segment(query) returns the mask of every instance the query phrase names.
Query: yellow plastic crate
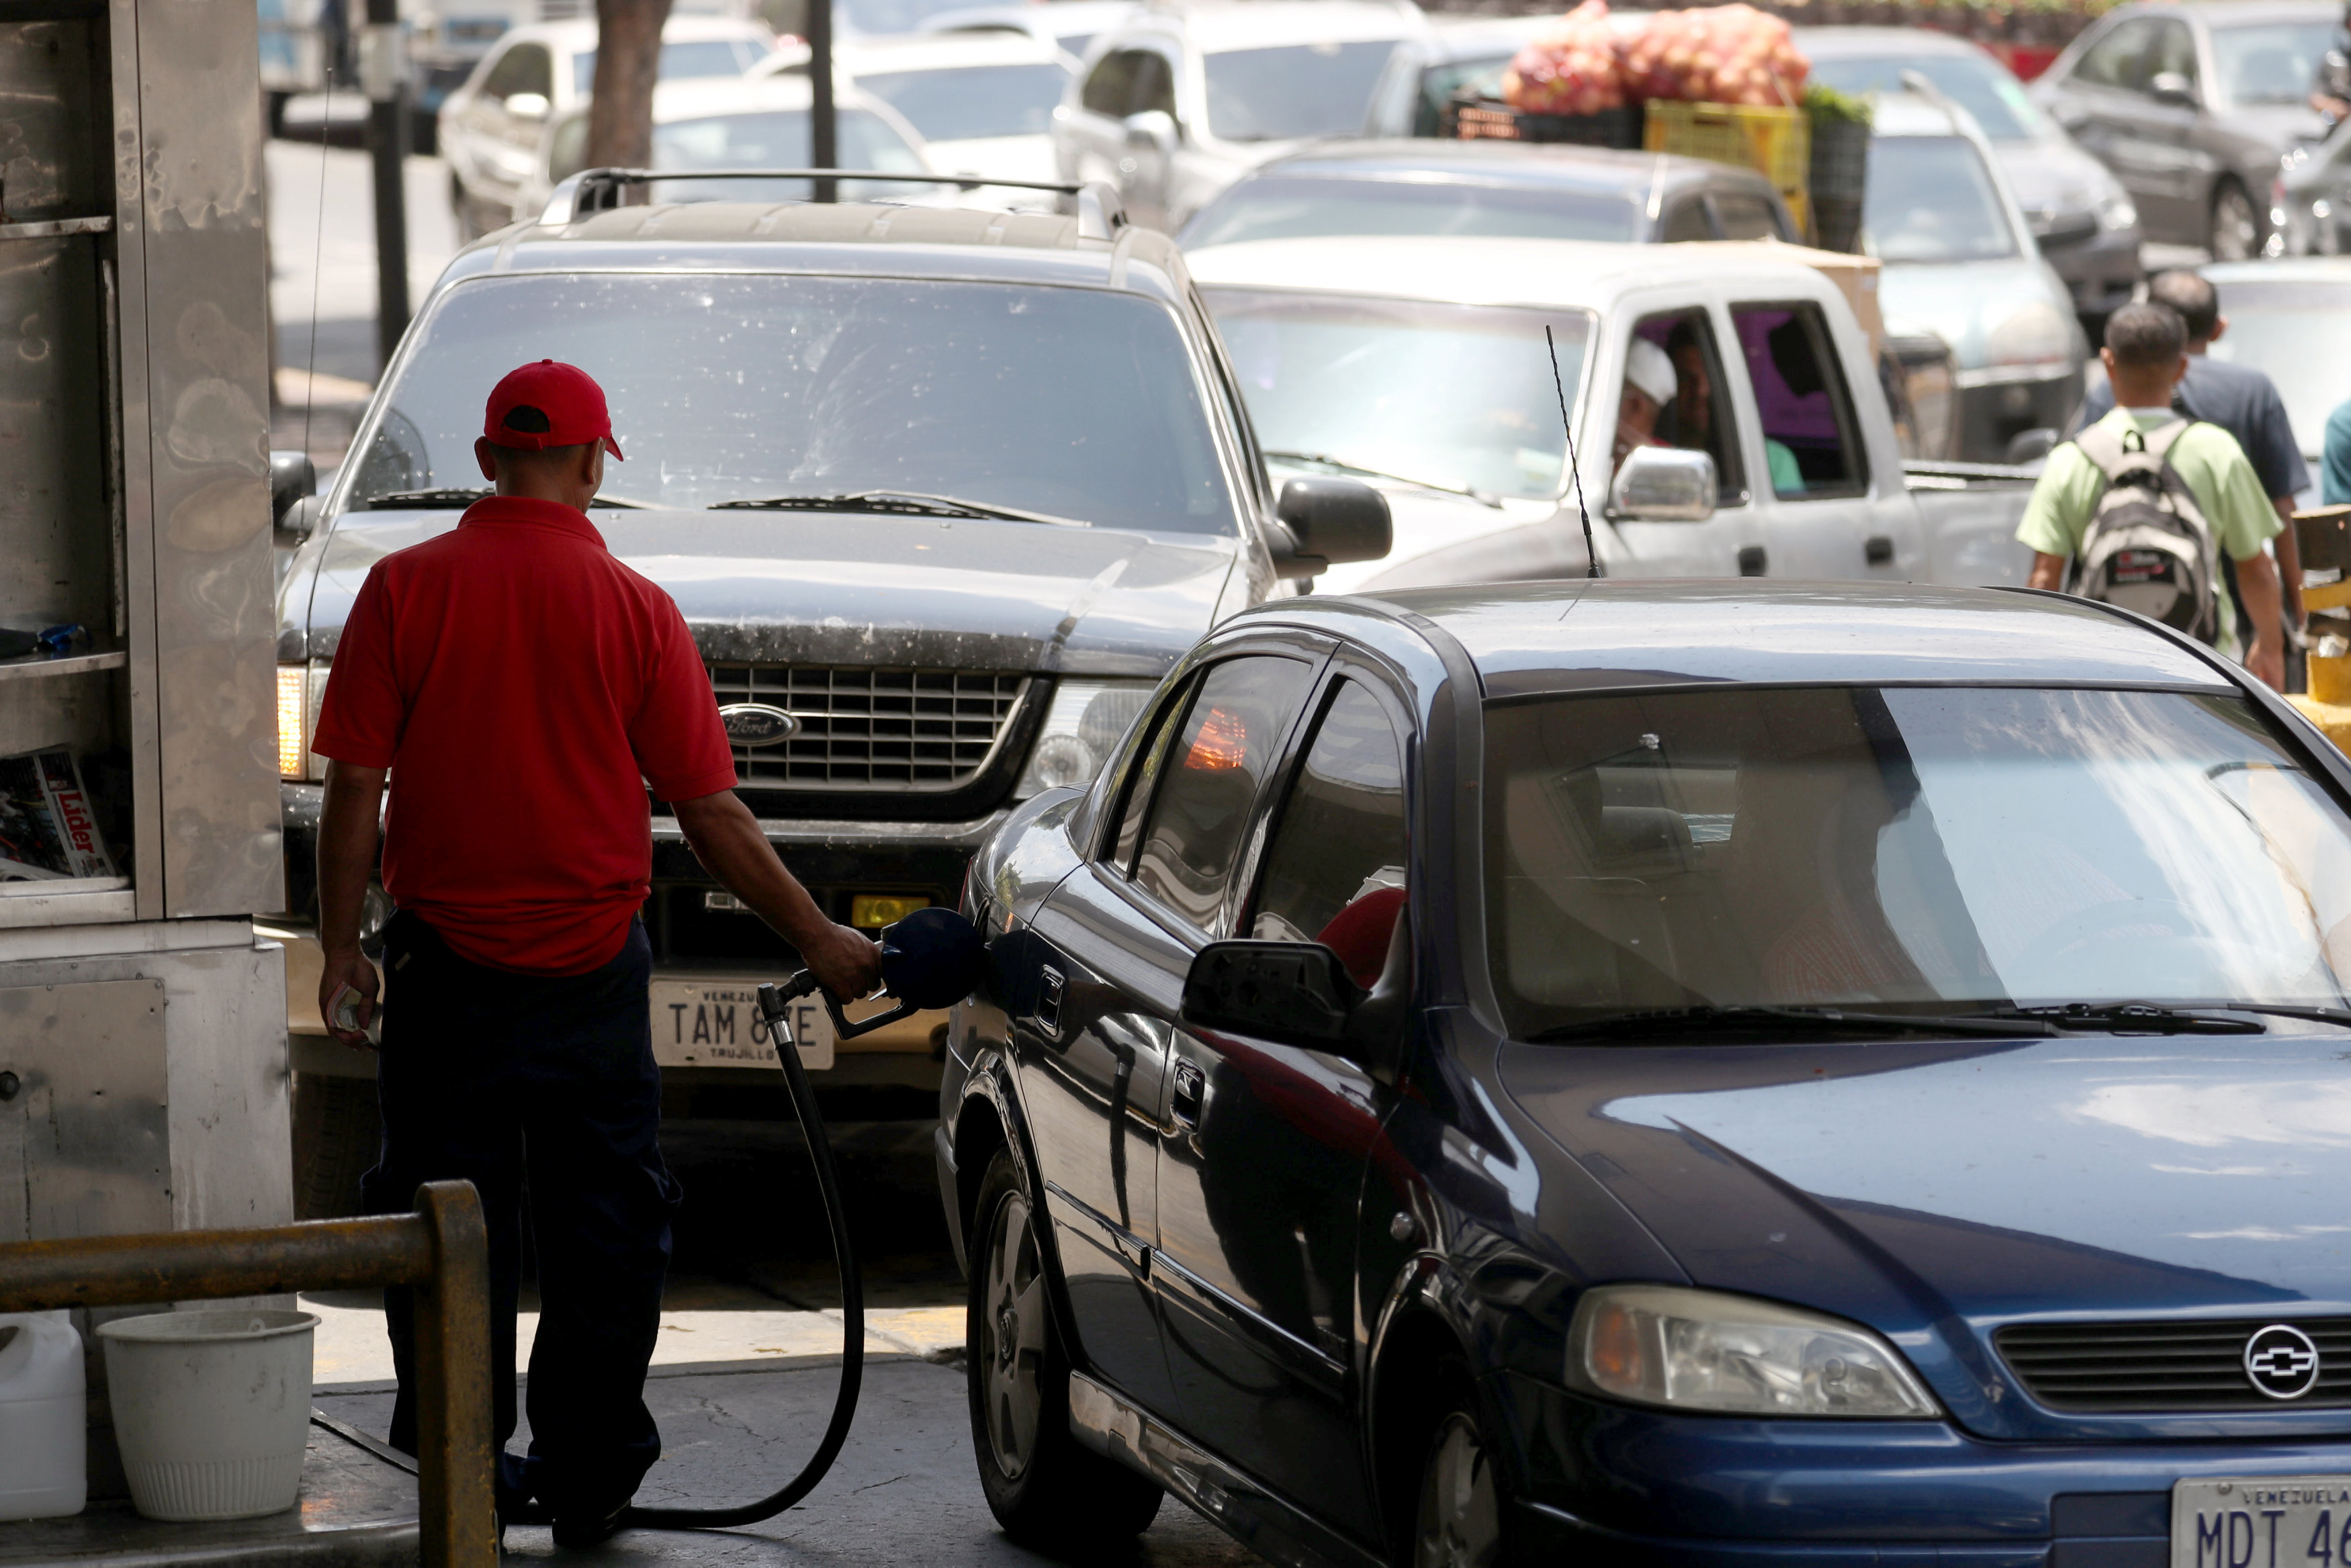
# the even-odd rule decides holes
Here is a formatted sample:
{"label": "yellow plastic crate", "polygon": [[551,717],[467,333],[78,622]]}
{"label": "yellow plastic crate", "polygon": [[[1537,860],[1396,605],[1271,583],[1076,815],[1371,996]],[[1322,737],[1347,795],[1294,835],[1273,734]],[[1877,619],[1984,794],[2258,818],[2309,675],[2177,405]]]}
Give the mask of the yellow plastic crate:
{"label": "yellow plastic crate", "polygon": [[1773,184],[1788,205],[1800,234],[1808,232],[1807,189],[1810,156],[1810,119],[1802,109],[1702,103],[1650,99],[1646,103],[1643,141],[1646,151],[1694,157],[1756,170]]}

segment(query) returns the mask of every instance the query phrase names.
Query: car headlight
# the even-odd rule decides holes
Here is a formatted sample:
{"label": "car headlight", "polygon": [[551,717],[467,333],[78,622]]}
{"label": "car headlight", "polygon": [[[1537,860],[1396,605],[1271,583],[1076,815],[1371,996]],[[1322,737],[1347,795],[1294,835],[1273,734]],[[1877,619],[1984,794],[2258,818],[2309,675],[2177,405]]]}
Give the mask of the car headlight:
{"label": "car headlight", "polygon": [[2112,233],[2137,227],[2139,220],[2134,202],[2126,192],[2117,185],[2095,202],[2094,209],[2100,229]]}
{"label": "car headlight", "polygon": [[317,780],[323,777],[323,761],[308,751],[316,729],[330,667],[326,661],[281,664],[277,667],[277,757],[282,780]]}
{"label": "car headlight", "polygon": [[1081,679],[1061,680],[1027,765],[1014,793],[1022,800],[1051,788],[1084,785],[1092,782],[1157,686],[1154,680]]}
{"label": "car headlight", "polygon": [[1566,1372],[1570,1385],[1626,1402],[1692,1411],[1790,1417],[1932,1418],[1940,1409],[1892,1345],[1869,1330],[1834,1318],[1773,1303],[1708,1291],[1658,1285],[1614,1285],[1593,1288],[1580,1301],[1569,1335]]}
{"label": "car headlight", "polygon": [[2032,364],[2065,360],[2072,346],[2072,324],[2068,317],[2045,300],[2035,300],[2001,319],[1987,337],[1991,362],[1997,365]]}

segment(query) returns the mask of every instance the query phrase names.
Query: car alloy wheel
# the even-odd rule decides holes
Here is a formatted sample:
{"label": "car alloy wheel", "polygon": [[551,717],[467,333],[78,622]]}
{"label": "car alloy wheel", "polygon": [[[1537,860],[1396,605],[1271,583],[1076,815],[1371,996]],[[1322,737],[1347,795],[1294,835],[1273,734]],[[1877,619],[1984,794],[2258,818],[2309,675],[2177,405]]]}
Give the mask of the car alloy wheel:
{"label": "car alloy wheel", "polygon": [[1027,1199],[1018,1191],[1007,1194],[996,1209],[987,1248],[981,1313],[976,1315],[983,1342],[975,1347],[982,1360],[977,1371],[985,1380],[985,1406],[991,1458],[1008,1480],[1021,1476],[1034,1456],[1042,1403],[1042,1376],[1048,1331],[1044,1273]]}
{"label": "car alloy wheel", "polygon": [[2248,260],[2258,254],[2261,244],[2260,223],[2250,197],[2241,186],[2232,183],[2223,183],[2213,198],[2210,241],[2210,248],[2215,261]]}
{"label": "car alloy wheel", "polygon": [[1499,1561],[1501,1543],[1500,1508],[1491,1461],[1473,1417],[1457,1409],[1439,1427],[1423,1472],[1414,1557],[1415,1568],[1490,1568]]}

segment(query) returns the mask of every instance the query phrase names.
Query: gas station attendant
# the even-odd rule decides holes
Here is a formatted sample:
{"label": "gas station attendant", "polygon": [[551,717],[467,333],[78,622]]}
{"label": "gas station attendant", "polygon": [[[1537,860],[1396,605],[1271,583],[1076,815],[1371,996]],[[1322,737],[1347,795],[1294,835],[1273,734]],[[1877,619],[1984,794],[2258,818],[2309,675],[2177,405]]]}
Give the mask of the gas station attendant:
{"label": "gas station attendant", "polygon": [[[378,1065],[384,1143],[361,1188],[366,1212],[402,1212],[424,1180],[469,1179],[481,1193],[489,1230],[500,1506],[535,1498],[567,1546],[606,1537],[661,1449],[643,1396],[679,1190],[657,1148],[659,1088],[649,1022],[650,947],[637,911],[651,888],[650,793],[669,803],[702,865],[799,950],[802,961],[837,996],[862,996],[879,981],[878,950],[867,938],[829,920],[778,857],[735,789],[731,752],[704,666],[678,608],[664,591],[613,557],[586,514],[617,445],[601,389],[581,369],[546,359],[512,371],[491,392],[476,458],[496,493],[472,504],[454,530],[379,561],[359,593],[334,659],[313,748],[329,761],[319,846],[322,1012],[339,1039],[363,1047],[380,982],[358,943],[383,791],[382,881],[395,909],[383,935],[386,1001]],[[504,1453],[516,1427],[515,1349],[520,1208],[527,1181],[543,1310],[530,1364],[528,1457]],[[417,1415],[409,1293],[390,1292],[386,1310],[400,1384],[390,1440],[413,1454]]]}

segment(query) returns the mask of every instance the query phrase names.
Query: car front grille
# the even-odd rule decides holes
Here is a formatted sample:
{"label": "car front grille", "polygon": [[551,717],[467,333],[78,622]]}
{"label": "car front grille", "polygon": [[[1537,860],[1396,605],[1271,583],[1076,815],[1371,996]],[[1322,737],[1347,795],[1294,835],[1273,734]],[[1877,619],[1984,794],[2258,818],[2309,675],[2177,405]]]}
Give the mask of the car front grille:
{"label": "car front grille", "polygon": [[[2010,1325],[1994,1335],[2001,1354],[2033,1398],[2056,1410],[2089,1413],[2268,1410],[2351,1406],[2351,1319],[2279,1318],[2195,1323],[2126,1323]],[[2288,1324],[2309,1336],[2321,1357],[2317,1381],[2309,1392],[2293,1400],[2272,1399],[2252,1385],[2242,1361],[2250,1336],[2273,1324]]]}
{"label": "car front grille", "polygon": [[713,688],[721,707],[749,702],[784,710],[799,722],[796,733],[776,744],[734,747],[737,773],[743,787],[820,792],[945,793],[970,784],[988,763],[1027,695],[1030,678],[1019,673],[806,666],[716,664],[709,667]]}

